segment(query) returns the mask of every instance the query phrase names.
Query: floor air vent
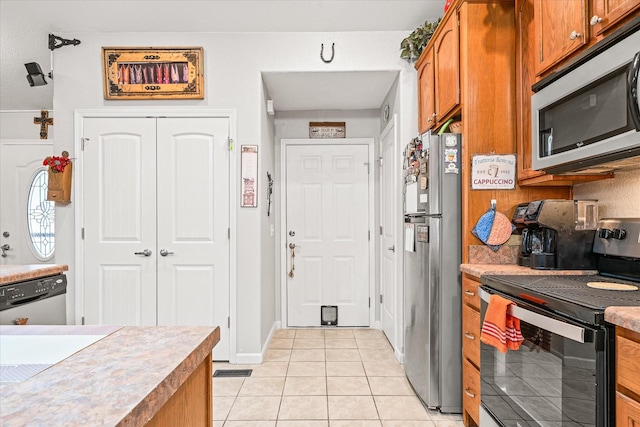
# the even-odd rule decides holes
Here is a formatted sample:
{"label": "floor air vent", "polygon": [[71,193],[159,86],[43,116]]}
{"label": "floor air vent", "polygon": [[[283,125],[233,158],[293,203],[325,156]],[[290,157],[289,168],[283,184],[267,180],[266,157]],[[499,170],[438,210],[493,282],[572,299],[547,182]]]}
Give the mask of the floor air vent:
{"label": "floor air vent", "polygon": [[213,377],[247,377],[251,376],[252,370],[253,369],[240,369],[236,370],[216,370],[213,375]]}

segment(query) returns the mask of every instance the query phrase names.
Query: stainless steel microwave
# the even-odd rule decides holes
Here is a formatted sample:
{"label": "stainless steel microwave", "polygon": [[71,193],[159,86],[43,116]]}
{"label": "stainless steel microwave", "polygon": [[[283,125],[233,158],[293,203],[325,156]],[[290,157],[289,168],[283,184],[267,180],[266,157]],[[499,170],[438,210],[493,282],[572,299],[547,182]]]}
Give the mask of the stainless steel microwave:
{"label": "stainless steel microwave", "polygon": [[588,59],[559,77],[551,76],[552,82],[539,89],[532,97],[532,169],[544,170],[550,173],[561,173],[581,170],[598,164],[640,155],[640,85],[639,81],[640,57],[640,30],[636,30],[614,43],[608,42],[603,50],[599,45]]}

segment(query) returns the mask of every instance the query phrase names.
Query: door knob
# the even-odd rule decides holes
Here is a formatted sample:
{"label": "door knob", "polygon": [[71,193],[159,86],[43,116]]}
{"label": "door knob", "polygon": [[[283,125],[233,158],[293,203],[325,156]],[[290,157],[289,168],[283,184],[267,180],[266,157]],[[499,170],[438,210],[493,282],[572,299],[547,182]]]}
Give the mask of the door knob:
{"label": "door knob", "polygon": [[173,255],[174,253],[174,252],[166,250],[167,249],[161,249],[160,251],[160,255],[164,257],[166,257],[168,255]]}
{"label": "door knob", "polygon": [[395,245],[393,245],[387,249],[390,251],[395,252]]}
{"label": "door knob", "polygon": [[288,236],[294,237],[295,235],[295,231],[291,230],[290,230],[288,234],[290,235]]}
{"label": "door knob", "polygon": [[141,252],[134,252],[135,255],[142,255],[146,257],[147,257],[151,256],[152,252],[152,251],[148,249],[145,249]]}

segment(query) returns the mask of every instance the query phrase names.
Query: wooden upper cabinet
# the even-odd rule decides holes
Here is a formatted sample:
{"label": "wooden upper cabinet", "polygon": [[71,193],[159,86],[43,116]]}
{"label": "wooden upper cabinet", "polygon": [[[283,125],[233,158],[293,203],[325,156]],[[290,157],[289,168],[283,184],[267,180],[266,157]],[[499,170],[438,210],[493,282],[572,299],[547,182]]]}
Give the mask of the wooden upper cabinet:
{"label": "wooden upper cabinet", "polygon": [[636,0],[593,0],[593,12],[588,21],[593,28],[595,36],[599,36],[616,26],[618,22],[627,17],[634,11],[640,11],[640,1]]}
{"label": "wooden upper cabinet", "polygon": [[418,118],[419,132],[422,133],[432,128],[435,124],[435,81],[434,77],[435,69],[433,50],[431,44],[421,55],[419,60],[416,66],[418,74]]}
{"label": "wooden upper cabinet", "polygon": [[588,0],[535,0],[535,24],[537,47],[537,55],[535,63],[535,69],[536,75],[540,75],[554,66],[572,53],[588,43],[589,35],[587,20]]}
{"label": "wooden upper cabinet", "polygon": [[460,87],[459,46],[458,18],[455,11],[440,23],[434,35],[416,63],[415,67],[418,73],[418,84],[419,88],[418,101],[418,116],[419,132],[424,132],[442,124],[460,103]]}
{"label": "wooden upper cabinet", "polygon": [[434,44],[436,63],[435,73],[436,87],[436,118],[438,122],[443,121],[446,117],[460,102],[460,84],[459,45],[458,19],[455,13],[446,20],[440,23],[442,27],[436,36]]}

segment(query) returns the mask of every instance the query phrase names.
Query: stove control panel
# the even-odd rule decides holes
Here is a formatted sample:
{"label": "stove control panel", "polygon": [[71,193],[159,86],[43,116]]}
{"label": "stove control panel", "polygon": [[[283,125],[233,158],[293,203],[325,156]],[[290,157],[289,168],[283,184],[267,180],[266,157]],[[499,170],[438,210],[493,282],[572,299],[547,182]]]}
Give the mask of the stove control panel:
{"label": "stove control panel", "polygon": [[603,219],[599,221],[594,242],[593,251],[598,254],[612,256],[640,259],[640,218],[622,218],[620,219]]}
{"label": "stove control panel", "polygon": [[62,274],[53,276],[41,278],[0,286],[0,311],[6,310],[12,308],[38,300],[66,293],[67,280],[65,275]]}

